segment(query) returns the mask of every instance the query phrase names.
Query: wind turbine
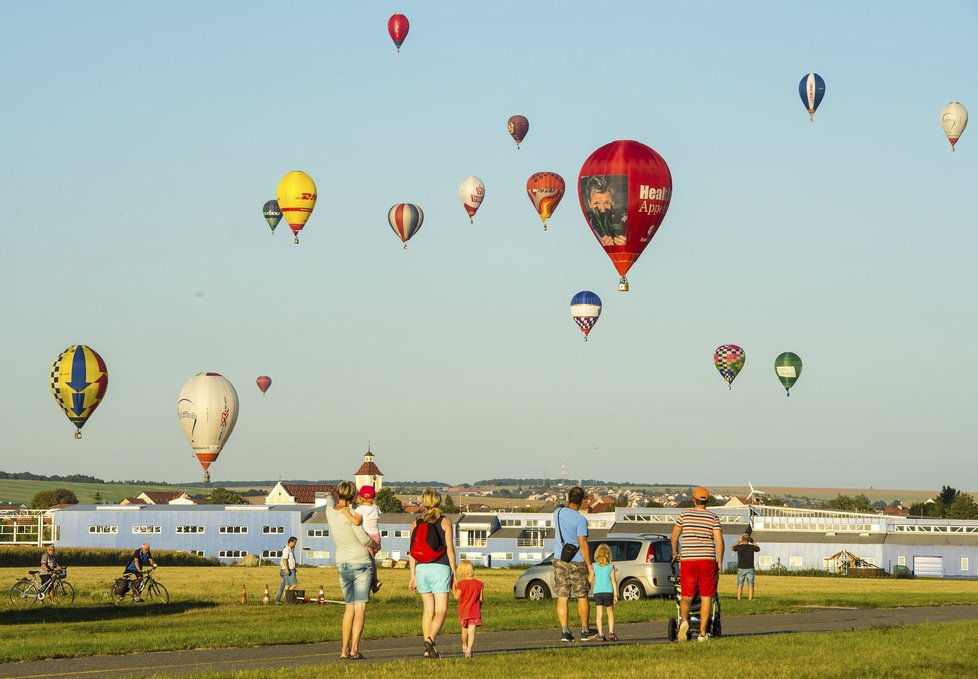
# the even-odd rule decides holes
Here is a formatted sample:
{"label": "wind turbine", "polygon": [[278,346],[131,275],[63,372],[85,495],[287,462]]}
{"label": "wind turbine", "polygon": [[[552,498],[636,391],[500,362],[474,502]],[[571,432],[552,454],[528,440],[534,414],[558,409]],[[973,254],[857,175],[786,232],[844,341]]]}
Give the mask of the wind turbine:
{"label": "wind turbine", "polygon": [[752,504],[751,500],[753,496],[757,495],[759,496],[767,494],[765,491],[755,489],[750,481],[748,481],[748,485],[750,489],[750,492],[747,497],[748,505]]}
{"label": "wind turbine", "polygon": [[753,530],[753,518],[754,512],[752,504],[752,500],[753,496],[766,494],[765,491],[755,489],[749,480],[748,484],[750,491],[747,497],[747,502],[749,510],[749,524],[746,533],[751,536]]}

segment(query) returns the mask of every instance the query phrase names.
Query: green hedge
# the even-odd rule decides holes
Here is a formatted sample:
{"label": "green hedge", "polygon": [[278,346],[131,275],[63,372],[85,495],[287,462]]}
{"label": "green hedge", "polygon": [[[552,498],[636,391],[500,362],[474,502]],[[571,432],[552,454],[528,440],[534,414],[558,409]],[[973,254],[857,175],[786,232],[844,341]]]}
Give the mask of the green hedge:
{"label": "green hedge", "polygon": [[[58,562],[65,566],[117,566],[124,567],[132,556],[134,550],[73,547],[57,547]],[[20,545],[0,546],[0,566],[13,567],[37,567],[45,550],[43,547]],[[153,560],[161,566],[211,566],[220,565],[216,558],[206,558],[185,552],[173,551],[153,550]]]}

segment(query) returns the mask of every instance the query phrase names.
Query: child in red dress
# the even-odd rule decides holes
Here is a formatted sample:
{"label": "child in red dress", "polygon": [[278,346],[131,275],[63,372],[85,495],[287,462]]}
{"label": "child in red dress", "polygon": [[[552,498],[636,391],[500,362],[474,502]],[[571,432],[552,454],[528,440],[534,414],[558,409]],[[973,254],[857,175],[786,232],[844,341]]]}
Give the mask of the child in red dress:
{"label": "child in red dress", "polygon": [[474,571],[472,563],[467,560],[461,560],[456,569],[457,578],[453,586],[453,593],[458,602],[458,611],[462,632],[463,656],[471,659],[477,627],[482,625],[481,613],[482,595],[484,586],[482,582],[474,578]]}

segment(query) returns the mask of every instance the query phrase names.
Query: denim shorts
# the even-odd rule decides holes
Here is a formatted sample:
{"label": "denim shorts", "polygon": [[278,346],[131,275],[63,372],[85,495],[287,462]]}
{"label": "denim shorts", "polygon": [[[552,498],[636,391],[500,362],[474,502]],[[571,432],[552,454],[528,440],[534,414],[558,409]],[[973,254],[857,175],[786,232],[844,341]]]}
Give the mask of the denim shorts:
{"label": "denim shorts", "polygon": [[452,583],[452,575],[450,567],[446,565],[437,563],[420,563],[416,565],[415,572],[416,584],[418,593],[446,593],[450,592]]}
{"label": "denim shorts", "polygon": [[742,569],[738,568],[737,575],[737,587],[743,587],[745,579],[749,587],[754,587],[755,575],[755,569]]}
{"label": "denim shorts", "polygon": [[340,584],[345,604],[364,603],[369,602],[372,579],[372,570],[370,562],[344,562],[337,565]]}
{"label": "denim shorts", "polygon": [[280,575],[283,580],[286,586],[294,586],[298,584],[296,570],[293,568],[290,575],[286,575],[285,569],[280,569]]}

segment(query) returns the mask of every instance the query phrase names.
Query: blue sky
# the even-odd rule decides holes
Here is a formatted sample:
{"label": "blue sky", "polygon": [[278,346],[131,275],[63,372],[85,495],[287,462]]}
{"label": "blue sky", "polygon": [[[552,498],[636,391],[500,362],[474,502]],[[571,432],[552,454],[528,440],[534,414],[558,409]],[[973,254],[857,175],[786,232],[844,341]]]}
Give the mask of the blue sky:
{"label": "blue sky", "polygon": [[[560,474],[641,481],[930,488],[946,483],[978,490],[974,456],[974,187],[978,178],[976,130],[966,131],[953,155],[939,125],[939,110],[952,99],[978,110],[977,45],[961,32],[978,18],[975,3],[666,3],[622,2],[597,15],[584,3],[129,3],[51,3],[5,7],[9,31],[0,49],[6,67],[0,205],[6,220],[1,249],[6,377],[0,400],[3,469],[183,481],[201,477],[176,418],[176,394],[196,371],[221,371],[237,388],[241,404],[237,428],[212,471],[214,479],[351,476],[369,439],[388,477],[452,480]],[[671,167],[675,192],[662,228],[629,275],[631,292],[617,293],[617,274],[587,228],[573,189],[582,163],[595,148],[615,139],[636,139],[656,149]],[[72,343],[88,343],[106,359],[111,377],[107,397],[77,442],[48,390],[49,365]],[[272,238],[259,213],[283,173],[300,168],[316,179],[320,200],[296,247],[283,223]],[[560,172],[570,188],[544,234],[523,188],[530,173]],[[604,313],[586,345],[568,313],[569,298],[585,288],[603,297]],[[399,201],[424,208],[425,223],[405,253],[386,223],[387,209]],[[747,350],[747,365],[729,393],[711,362],[714,347],[735,342]],[[797,94],[798,80],[812,69],[824,76],[828,93],[811,124]],[[486,200],[471,226],[457,197],[458,182],[472,173],[486,181]],[[796,351],[806,367],[789,400],[774,375],[773,360],[781,351]],[[386,18],[399,10],[412,21],[400,55],[386,34]],[[532,126],[519,152],[506,132],[506,119],[520,112]],[[275,381],[263,399],[253,381],[263,373]]]}

